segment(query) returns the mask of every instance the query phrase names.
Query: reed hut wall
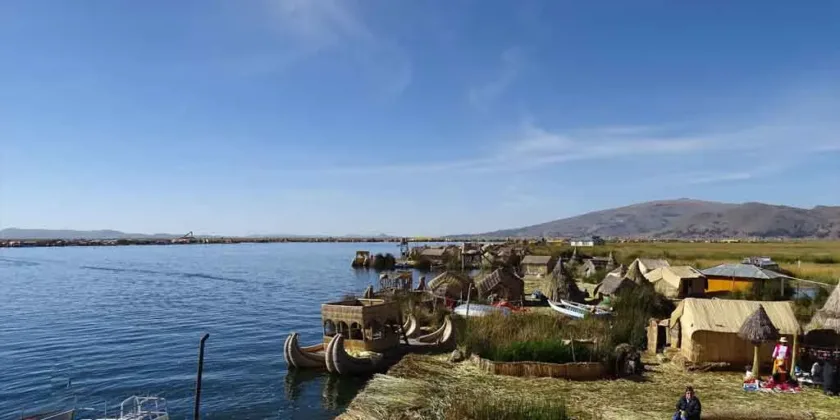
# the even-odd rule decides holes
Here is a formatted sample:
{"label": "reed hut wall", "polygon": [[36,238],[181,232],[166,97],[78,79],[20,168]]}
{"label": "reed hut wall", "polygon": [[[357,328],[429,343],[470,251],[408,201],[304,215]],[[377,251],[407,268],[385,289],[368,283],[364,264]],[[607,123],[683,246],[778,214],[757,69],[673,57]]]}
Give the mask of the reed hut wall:
{"label": "reed hut wall", "polygon": [[[683,346],[682,353],[690,362],[701,363],[723,362],[733,364],[751,365],[753,358],[753,345],[748,341],[742,339],[735,333],[725,333],[706,331],[696,331],[692,333],[686,329],[682,337]],[[776,342],[764,342],[760,347],[759,360],[763,363],[770,363],[772,359],[772,353]],[[793,335],[785,335],[789,343],[793,342]]]}
{"label": "reed hut wall", "polygon": [[489,373],[501,375],[524,377],[545,377],[560,378],[572,380],[594,380],[603,378],[606,374],[606,368],[602,363],[596,362],[582,362],[558,364],[554,363],[534,362],[496,362],[473,355],[470,360],[481,369]]}

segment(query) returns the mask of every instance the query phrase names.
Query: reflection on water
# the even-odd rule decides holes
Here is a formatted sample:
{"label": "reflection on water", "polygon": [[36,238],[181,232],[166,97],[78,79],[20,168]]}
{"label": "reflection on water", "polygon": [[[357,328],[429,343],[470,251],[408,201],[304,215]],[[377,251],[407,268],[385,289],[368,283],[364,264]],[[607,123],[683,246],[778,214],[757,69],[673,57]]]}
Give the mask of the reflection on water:
{"label": "reflection on water", "polygon": [[309,385],[315,384],[318,380],[321,384],[321,397],[322,407],[325,411],[334,412],[341,410],[348,405],[370,378],[370,376],[345,376],[335,375],[322,371],[299,369],[290,369],[285,377],[284,386],[285,396],[287,400],[293,403],[298,401],[305,393]]}

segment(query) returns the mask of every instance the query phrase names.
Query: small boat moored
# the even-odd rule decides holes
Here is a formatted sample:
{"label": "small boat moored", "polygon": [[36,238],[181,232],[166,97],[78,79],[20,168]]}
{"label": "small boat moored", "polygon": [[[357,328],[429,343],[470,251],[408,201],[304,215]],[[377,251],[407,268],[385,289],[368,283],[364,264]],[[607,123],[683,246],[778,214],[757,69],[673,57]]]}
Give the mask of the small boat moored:
{"label": "small boat moored", "polygon": [[562,300],[559,302],[554,302],[548,299],[548,303],[551,308],[556,311],[567,316],[580,319],[587,317],[595,317],[600,318],[612,316],[612,312],[605,309],[590,305],[581,304]]}
{"label": "small boat moored", "polygon": [[500,313],[504,316],[509,316],[511,312],[509,308],[501,306],[496,306],[480,304],[462,304],[454,307],[453,313],[462,316],[478,317],[485,316],[496,313]]}

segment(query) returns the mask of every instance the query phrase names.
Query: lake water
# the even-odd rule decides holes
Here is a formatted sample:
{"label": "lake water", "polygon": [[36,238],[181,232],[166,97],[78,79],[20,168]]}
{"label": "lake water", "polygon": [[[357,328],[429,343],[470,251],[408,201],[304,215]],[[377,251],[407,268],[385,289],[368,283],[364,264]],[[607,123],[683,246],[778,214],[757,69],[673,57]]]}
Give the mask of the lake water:
{"label": "lake water", "polygon": [[289,243],[265,244],[38,248],[0,249],[0,418],[17,418],[22,408],[28,411],[66,407],[112,407],[135,393],[165,396],[174,419],[191,418],[199,338],[204,332],[211,334],[206,346],[202,396],[202,417],[208,419],[239,418],[247,419],[332,418],[343,410],[364,382],[314,373],[288,374],[281,350],[288,332],[299,331],[303,346],[321,340],[320,304],[348,293],[361,293],[367,285],[377,283],[376,272],[350,269],[350,261],[357,249],[398,254],[397,244],[331,244]]}

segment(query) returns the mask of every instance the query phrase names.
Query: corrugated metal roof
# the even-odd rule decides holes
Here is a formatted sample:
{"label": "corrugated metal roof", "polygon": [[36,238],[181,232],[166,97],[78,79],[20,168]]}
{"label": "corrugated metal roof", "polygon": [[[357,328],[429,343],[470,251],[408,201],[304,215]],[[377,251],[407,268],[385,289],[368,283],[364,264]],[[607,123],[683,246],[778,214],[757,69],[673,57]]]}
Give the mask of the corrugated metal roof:
{"label": "corrugated metal roof", "polygon": [[784,277],[784,276],[778,273],[749,264],[744,264],[731,263],[727,264],[723,264],[700,271],[706,276],[727,277],[755,279],[774,279]]}
{"label": "corrugated metal roof", "polygon": [[763,306],[774,325],[782,334],[787,335],[797,334],[800,330],[799,324],[795,317],[790,302],[751,301],[720,299],[707,299],[685,298],[671,315],[670,326],[673,327],[677,321],[681,321],[681,328],[688,328],[691,333],[698,331],[707,331],[725,333],[737,333],[746,319],[758,309],[759,305]]}
{"label": "corrugated metal roof", "polygon": [[521,264],[525,264],[544,265],[548,264],[553,257],[549,256],[527,255],[522,259]]}

